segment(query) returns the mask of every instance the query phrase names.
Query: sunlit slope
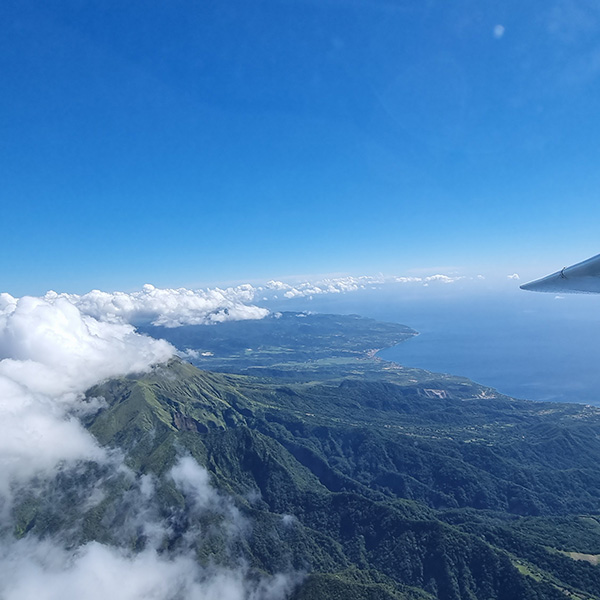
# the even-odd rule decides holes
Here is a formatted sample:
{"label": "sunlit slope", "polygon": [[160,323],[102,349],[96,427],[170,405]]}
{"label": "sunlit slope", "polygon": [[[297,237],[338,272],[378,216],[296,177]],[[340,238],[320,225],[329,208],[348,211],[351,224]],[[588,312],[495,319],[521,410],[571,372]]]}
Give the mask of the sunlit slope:
{"label": "sunlit slope", "polygon": [[[578,405],[530,402],[506,398],[467,380],[423,372],[419,381],[398,375],[398,383],[346,380],[339,383],[278,384],[241,376],[203,372],[186,363],[174,361],[167,367],[160,367],[144,378],[114,380],[89,392],[109,400],[111,406],[94,417],[89,428],[102,443],[127,447],[131,459],[157,471],[150,452],[158,439],[176,436],[207,447],[203,458],[217,474],[222,469],[224,475],[237,464],[240,450],[235,446],[230,466],[220,466],[229,456],[228,447],[242,436],[254,437],[280,461],[289,456],[332,491],[359,490],[363,493],[415,499],[437,509],[468,507],[497,510],[526,515],[594,512],[600,509],[600,437],[600,409]],[[230,485],[237,492],[242,472],[235,472]],[[219,447],[212,459],[208,447]],[[288,461],[282,467],[291,473]]]}
{"label": "sunlit slope", "polygon": [[[189,453],[211,472],[215,486],[232,497],[254,526],[240,548],[255,568],[269,572],[291,567],[312,574],[298,591],[298,598],[344,597],[418,597],[426,592],[440,598],[563,598],[561,589],[579,589],[600,595],[600,585],[591,562],[576,561],[565,552],[591,553],[589,539],[569,547],[537,538],[529,531],[514,530],[518,515],[565,515],[597,512],[600,506],[599,440],[600,410],[572,405],[541,404],[508,399],[464,379],[411,370],[410,376],[399,372],[396,380],[286,383],[199,371],[187,363],[176,361],[143,377],[114,380],[89,392],[91,396],[103,396],[109,405],[87,422],[101,443],[123,449],[133,470],[163,476],[181,453]],[[159,492],[163,502],[176,495],[164,480]],[[552,520],[548,516],[539,525],[551,538]],[[600,542],[597,531],[591,537]]]}

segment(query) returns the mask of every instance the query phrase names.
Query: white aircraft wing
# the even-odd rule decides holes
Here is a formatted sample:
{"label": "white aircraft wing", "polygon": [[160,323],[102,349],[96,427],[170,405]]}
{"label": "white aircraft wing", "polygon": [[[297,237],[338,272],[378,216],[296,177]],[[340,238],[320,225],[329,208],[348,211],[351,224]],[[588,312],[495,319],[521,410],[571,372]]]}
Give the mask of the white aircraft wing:
{"label": "white aircraft wing", "polygon": [[600,293],[600,255],[597,255],[584,261],[565,268],[557,272],[537,280],[521,285],[521,289],[533,291],[557,293]]}

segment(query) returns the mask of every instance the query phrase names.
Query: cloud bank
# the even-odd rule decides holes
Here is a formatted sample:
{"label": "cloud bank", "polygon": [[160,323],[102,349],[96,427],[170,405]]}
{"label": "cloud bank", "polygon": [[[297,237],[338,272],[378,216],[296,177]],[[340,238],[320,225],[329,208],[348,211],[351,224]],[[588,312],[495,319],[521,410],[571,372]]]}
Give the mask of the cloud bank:
{"label": "cloud bank", "polygon": [[51,302],[41,298],[25,297],[17,299],[7,294],[0,294],[0,501],[7,502],[10,485],[21,483],[41,473],[52,473],[62,464],[85,460],[102,460],[105,453],[81,425],[77,415],[95,407],[83,401],[83,394],[89,387],[107,378],[150,369],[152,365],[168,360],[175,350],[166,342],[137,334],[132,326],[124,323],[106,323],[81,313],[74,305],[64,298],[57,298]]}
{"label": "cloud bank", "polygon": [[254,298],[255,290],[251,285],[245,284],[238,287],[191,290],[185,288],[171,289],[161,289],[147,283],[140,291],[130,293],[120,292],[111,293],[94,290],[84,295],[47,293],[45,299],[50,302],[65,299],[75,306],[83,313],[102,321],[131,323],[135,325],[148,324],[170,327],[215,323],[232,320],[260,319],[268,315],[268,310],[249,304]]}
{"label": "cloud bank", "polygon": [[288,299],[317,296],[327,294],[341,294],[369,289],[376,289],[384,286],[396,284],[418,284],[426,287],[431,283],[438,283],[451,284],[468,278],[463,276],[439,274],[434,274],[426,277],[408,276],[351,276],[335,278],[327,278],[313,282],[308,281],[299,283],[288,283],[272,279],[262,286],[254,287],[255,295],[262,295],[265,300],[281,297]]}

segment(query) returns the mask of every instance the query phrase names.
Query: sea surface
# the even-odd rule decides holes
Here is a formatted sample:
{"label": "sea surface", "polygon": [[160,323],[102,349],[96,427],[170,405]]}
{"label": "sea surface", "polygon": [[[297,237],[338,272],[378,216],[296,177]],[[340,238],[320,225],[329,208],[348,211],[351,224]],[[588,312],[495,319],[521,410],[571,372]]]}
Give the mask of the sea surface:
{"label": "sea surface", "polygon": [[571,295],[562,297],[521,291],[469,294],[447,291],[425,295],[404,295],[396,291],[372,290],[291,301],[280,305],[279,310],[312,310],[316,312],[353,313],[386,321],[402,323],[417,330],[419,335],[392,348],[384,349],[377,354],[380,358],[427,370],[465,376],[510,396],[527,399],[600,405],[600,295]]}

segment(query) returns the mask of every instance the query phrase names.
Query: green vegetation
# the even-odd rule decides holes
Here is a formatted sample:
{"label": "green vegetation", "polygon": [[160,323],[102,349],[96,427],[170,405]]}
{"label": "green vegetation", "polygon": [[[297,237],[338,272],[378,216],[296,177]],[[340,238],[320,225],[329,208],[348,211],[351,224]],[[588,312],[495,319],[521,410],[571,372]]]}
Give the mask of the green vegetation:
{"label": "green vegetation", "polygon": [[[171,521],[171,545],[194,525],[205,532],[194,541],[199,561],[225,563],[242,555],[253,572],[300,572],[308,575],[294,592],[293,600],[331,599],[490,600],[600,598],[600,569],[590,560],[578,560],[585,555],[600,555],[600,409],[576,405],[536,403],[508,398],[466,379],[395,367],[366,355],[371,345],[362,320],[320,316],[299,354],[292,338],[284,378],[271,378],[201,371],[177,359],[149,374],[109,381],[89,391],[89,397],[103,396],[107,406],[85,422],[101,443],[121,450],[134,473],[154,476],[156,514]],[[80,540],[121,541],[143,548],[143,533],[123,530],[121,525],[136,509],[132,481],[123,475],[98,472],[99,466],[84,465],[79,473],[66,476],[43,494],[25,493],[15,507],[17,534],[67,531]],[[208,470],[214,485],[252,526],[233,538],[224,532],[227,518],[215,511],[195,516],[167,474],[179,456],[189,454]],[[101,500],[89,506],[77,496],[75,480],[103,480]],[[350,357],[327,356],[327,349],[340,336]],[[349,350],[351,324],[357,322],[364,326],[362,340]],[[319,361],[300,361],[316,335]],[[256,372],[260,365],[242,358],[238,372]],[[226,335],[217,326],[205,328],[224,347]],[[313,318],[284,316],[268,325],[291,327],[287,320]],[[196,348],[216,353],[217,347],[204,342]],[[376,328],[379,343],[384,334]],[[321,326],[327,335],[317,335]]]}
{"label": "green vegetation", "polygon": [[140,326],[139,331],[170,342],[182,351],[192,351],[188,358],[197,368],[213,371],[249,374],[266,377],[286,378],[294,381],[329,378],[354,374],[363,378],[370,370],[380,374],[384,365],[376,361],[362,361],[357,367],[357,359],[371,358],[378,349],[395,345],[415,335],[417,331],[400,324],[380,322],[355,315],[335,315],[289,312],[275,313],[262,320],[236,321],[220,323],[211,326],[195,325],[172,328],[157,326]]}

